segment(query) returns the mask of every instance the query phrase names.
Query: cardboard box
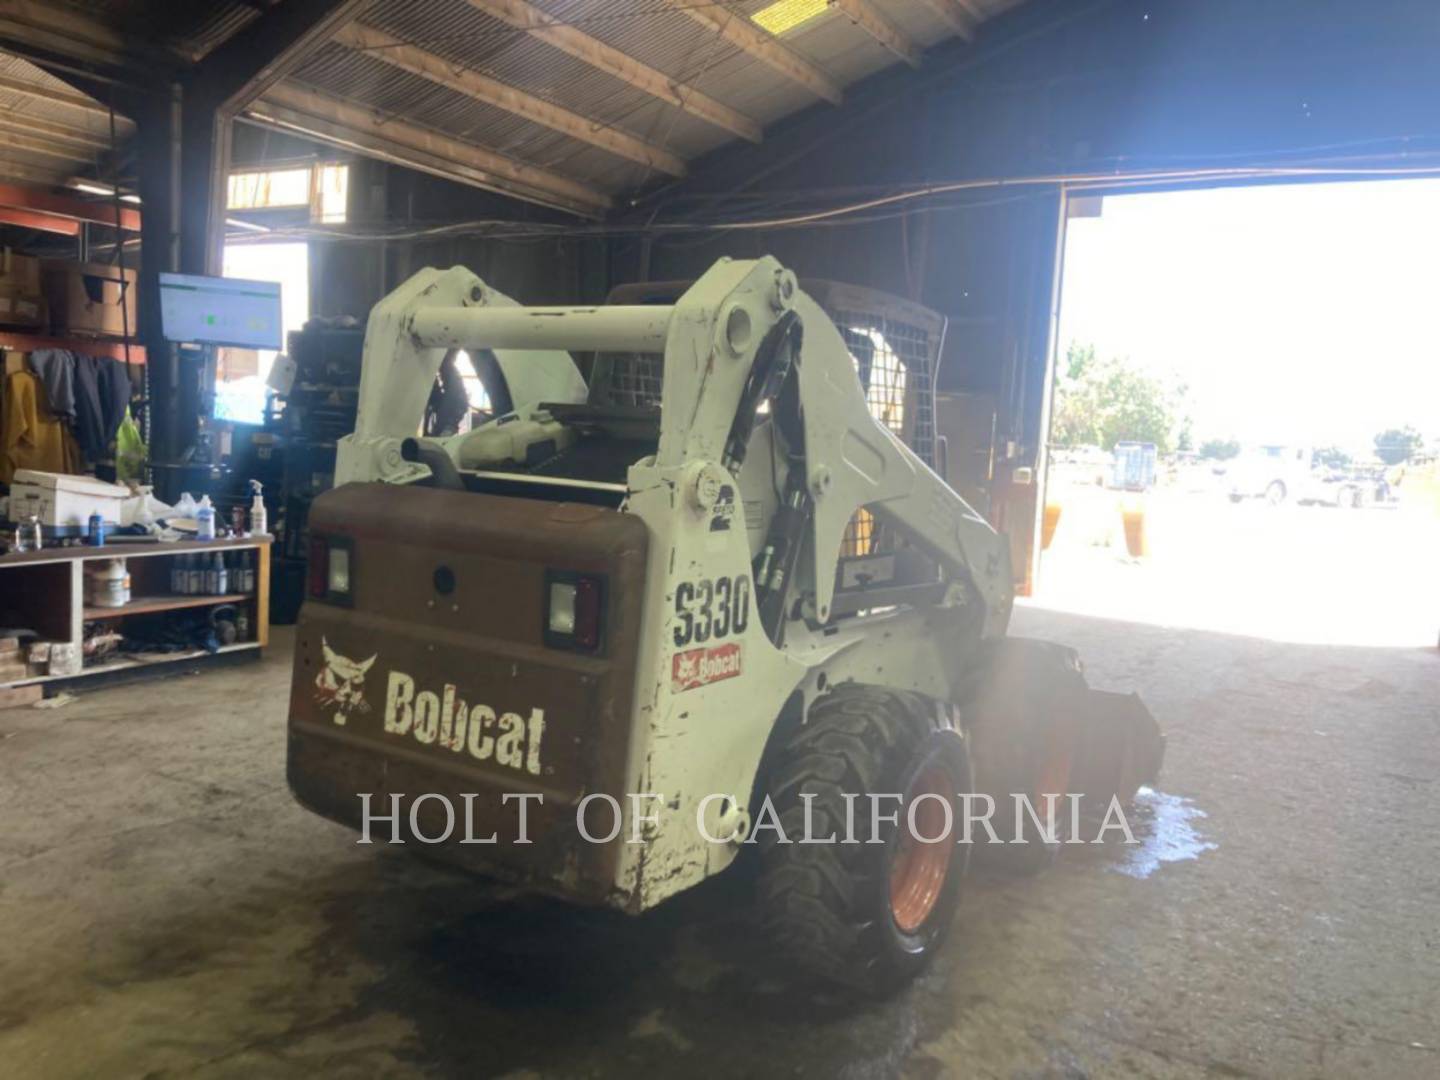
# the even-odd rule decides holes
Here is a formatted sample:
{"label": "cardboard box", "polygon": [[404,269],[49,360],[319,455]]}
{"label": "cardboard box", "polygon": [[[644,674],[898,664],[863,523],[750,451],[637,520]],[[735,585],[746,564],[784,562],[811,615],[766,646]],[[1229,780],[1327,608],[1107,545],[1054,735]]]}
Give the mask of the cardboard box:
{"label": "cardboard box", "polygon": [[38,292],[30,293],[0,282],[0,325],[44,332],[49,326],[48,304]]}
{"label": "cardboard box", "polygon": [[83,668],[83,655],[81,647],[74,643],[66,643],[54,642],[51,648],[48,671],[51,676],[71,676],[80,674]]}
{"label": "cardboard box", "polygon": [[21,520],[30,515],[38,517],[43,527],[84,532],[91,514],[98,513],[108,525],[120,524],[123,501],[130,495],[126,487],[97,480],[91,477],[20,469],[14,473],[10,494],[10,513],[13,520]]}
{"label": "cardboard box", "polygon": [[9,248],[0,249],[0,286],[12,287],[21,292],[38,296],[41,292],[41,267],[39,259],[16,254]]}
{"label": "cardboard box", "polygon": [[43,330],[49,326],[47,305],[42,294],[40,264],[38,259],[14,254],[9,248],[0,250],[0,325]]}
{"label": "cardboard box", "polygon": [[46,259],[41,264],[42,290],[50,309],[50,322],[55,333],[122,336],[127,328],[132,336],[137,333],[136,272],[100,263],[80,263],[62,260]]}

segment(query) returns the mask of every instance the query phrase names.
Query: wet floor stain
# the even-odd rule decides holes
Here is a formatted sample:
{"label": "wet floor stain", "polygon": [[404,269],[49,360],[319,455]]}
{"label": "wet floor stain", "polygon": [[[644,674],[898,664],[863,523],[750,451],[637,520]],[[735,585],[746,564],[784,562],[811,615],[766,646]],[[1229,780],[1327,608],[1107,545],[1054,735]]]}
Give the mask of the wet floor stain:
{"label": "wet floor stain", "polygon": [[1190,800],[1143,787],[1135,798],[1130,818],[1137,845],[1126,846],[1124,856],[1112,869],[1129,876],[1142,879],[1150,877],[1162,864],[1196,859],[1204,852],[1216,849],[1219,845],[1203,838],[1194,823],[1208,816]]}

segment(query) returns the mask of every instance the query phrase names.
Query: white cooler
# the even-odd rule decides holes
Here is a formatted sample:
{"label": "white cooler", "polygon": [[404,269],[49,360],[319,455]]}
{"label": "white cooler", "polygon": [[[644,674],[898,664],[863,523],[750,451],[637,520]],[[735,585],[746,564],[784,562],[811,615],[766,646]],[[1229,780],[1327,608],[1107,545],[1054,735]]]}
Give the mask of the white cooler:
{"label": "white cooler", "polygon": [[17,523],[32,515],[37,517],[47,533],[62,535],[82,535],[87,531],[90,515],[98,513],[109,528],[120,525],[122,504],[130,493],[126,487],[97,480],[91,477],[20,469],[15,472],[10,491],[9,518]]}

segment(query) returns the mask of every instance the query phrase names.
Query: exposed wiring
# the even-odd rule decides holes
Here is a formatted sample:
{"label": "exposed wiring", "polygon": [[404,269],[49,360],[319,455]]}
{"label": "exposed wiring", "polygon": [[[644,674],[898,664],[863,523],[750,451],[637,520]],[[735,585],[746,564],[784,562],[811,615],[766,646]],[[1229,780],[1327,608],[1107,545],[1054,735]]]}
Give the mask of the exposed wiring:
{"label": "exposed wiring", "polygon": [[[1022,192],[1057,189],[1070,192],[1105,191],[1135,187],[1233,182],[1247,180],[1344,180],[1440,176],[1440,163],[1429,165],[1399,166],[1292,166],[1236,167],[1071,173],[938,182],[805,213],[777,216],[659,221],[609,225],[550,224],[499,219],[484,219],[412,228],[362,230],[301,226],[274,229],[266,238],[297,237],[329,238],[337,241],[422,240],[474,235],[511,241],[629,236],[661,236],[865,224],[912,212],[911,204],[922,202],[923,208],[938,211],[965,210],[1026,197]],[[1013,192],[998,200],[941,201],[943,196],[985,192]]]}

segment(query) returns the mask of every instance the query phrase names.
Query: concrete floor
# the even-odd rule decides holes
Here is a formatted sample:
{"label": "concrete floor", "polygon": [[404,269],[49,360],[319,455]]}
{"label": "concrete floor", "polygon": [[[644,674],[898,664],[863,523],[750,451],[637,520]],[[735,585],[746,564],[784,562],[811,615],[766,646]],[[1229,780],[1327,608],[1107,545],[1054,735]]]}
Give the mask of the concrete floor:
{"label": "concrete floor", "polygon": [[889,1004],[849,1010],[751,975],[755,954],[736,884],[723,877],[638,919],[521,899],[420,864],[403,852],[357,847],[351,835],[293,805],[282,778],[287,637],[262,664],[93,693],[60,710],[0,712],[0,1061],[7,1076],[564,1076],[1400,1077],[1440,1075],[1440,658],[1433,651],[1299,646],[1020,609],[1015,629],[1079,646],[1097,685],[1141,691],[1171,734],[1162,795],[1149,800],[1142,849],[1085,849],[1032,881],[975,881],[943,960],[915,987]]}

